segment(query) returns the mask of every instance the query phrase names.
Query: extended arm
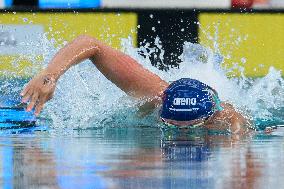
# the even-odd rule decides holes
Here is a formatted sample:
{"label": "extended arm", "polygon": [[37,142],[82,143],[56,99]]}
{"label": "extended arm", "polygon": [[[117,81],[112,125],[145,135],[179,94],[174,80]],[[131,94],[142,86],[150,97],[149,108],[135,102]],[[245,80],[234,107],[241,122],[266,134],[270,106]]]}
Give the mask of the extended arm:
{"label": "extended arm", "polygon": [[139,98],[147,97],[152,98],[160,94],[168,85],[168,84],[159,77],[153,73],[144,68],[132,58],[125,54],[106,45],[92,37],[86,36],[80,36],[68,44],[57,53],[51,61],[46,69],[33,78],[22,92],[23,99],[24,103],[30,100],[27,110],[29,111],[36,105],[36,114],[39,114],[45,102],[52,98],[57,80],[72,66],[81,62],[86,59],[91,59],[98,69],[104,76],[129,95]]}

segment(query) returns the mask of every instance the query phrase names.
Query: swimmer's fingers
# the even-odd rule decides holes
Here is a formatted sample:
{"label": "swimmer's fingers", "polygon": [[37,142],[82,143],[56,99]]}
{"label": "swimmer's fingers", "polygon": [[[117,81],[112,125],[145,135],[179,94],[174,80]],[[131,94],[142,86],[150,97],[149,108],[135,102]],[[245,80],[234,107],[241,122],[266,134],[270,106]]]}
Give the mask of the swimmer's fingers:
{"label": "swimmer's fingers", "polygon": [[30,89],[26,92],[25,93],[22,97],[22,102],[26,103],[27,102],[28,102],[31,97],[33,93],[33,90]]}
{"label": "swimmer's fingers", "polygon": [[27,107],[27,111],[31,111],[35,105],[38,100],[39,94],[36,92],[34,92],[30,99],[30,102]]}
{"label": "swimmer's fingers", "polygon": [[39,101],[35,108],[35,115],[38,116],[43,108],[44,106],[45,101],[46,103],[46,97],[41,97],[39,100]]}
{"label": "swimmer's fingers", "polygon": [[26,94],[30,89],[29,85],[28,85],[21,91],[20,95],[23,96],[27,95]]}

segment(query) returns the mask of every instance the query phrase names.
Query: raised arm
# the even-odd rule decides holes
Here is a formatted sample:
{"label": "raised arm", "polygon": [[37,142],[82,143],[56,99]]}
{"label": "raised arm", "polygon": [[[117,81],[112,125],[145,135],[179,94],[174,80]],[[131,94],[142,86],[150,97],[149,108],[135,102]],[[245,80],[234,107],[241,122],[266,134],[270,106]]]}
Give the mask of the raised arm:
{"label": "raised arm", "polygon": [[152,98],[160,94],[168,85],[168,84],[159,77],[143,67],[129,56],[108,46],[92,37],[86,36],[80,36],[68,44],[57,53],[46,68],[33,78],[24,89],[21,94],[24,102],[30,101],[27,110],[29,111],[36,105],[36,114],[39,114],[45,102],[52,98],[55,88],[57,80],[72,66],[81,62],[86,59],[91,59],[98,69],[105,77],[111,81],[118,87],[130,95],[139,98],[147,97]]}

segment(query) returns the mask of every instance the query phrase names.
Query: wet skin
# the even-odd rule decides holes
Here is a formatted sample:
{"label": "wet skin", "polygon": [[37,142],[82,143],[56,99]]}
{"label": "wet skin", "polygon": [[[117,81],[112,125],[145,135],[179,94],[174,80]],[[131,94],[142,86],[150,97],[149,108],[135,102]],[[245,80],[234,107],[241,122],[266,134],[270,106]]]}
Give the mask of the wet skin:
{"label": "wet skin", "polygon": [[[160,106],[162,102],[161,98],[163,91],[167,88],[169,84],[158,76],[146,69],[134,59],[120,51],[116,50],[92,37],[86,36],[80,36],[68,44],[57,53],[50,62],[47,68],[42,71],[31,80],[20,94],[23,96],[23,102],[29,102],[27,109],[27,111],[31,111],[35,106],[35,114],[38,115],[43,108],[45,103],[52,98],[56,88],[56,84],[61,75],[65,73],[70,67],[79,63],[89,58],[102,74],[119,88],[129,95],[136,98],[142,99],[147,102],[140,109],[140,115],[144,115],[149,113],[154,109]],[[242,125],[249,124],[243,116],[235,110],[232,105],[223,103],[224,111],[216,112],[205,124],[207,128],[211,128],[218,123],[220,126],[225,127],[234,133],[243,132]],[[176,125],[185,125],[189,123],[179,122],[168,120]]]}

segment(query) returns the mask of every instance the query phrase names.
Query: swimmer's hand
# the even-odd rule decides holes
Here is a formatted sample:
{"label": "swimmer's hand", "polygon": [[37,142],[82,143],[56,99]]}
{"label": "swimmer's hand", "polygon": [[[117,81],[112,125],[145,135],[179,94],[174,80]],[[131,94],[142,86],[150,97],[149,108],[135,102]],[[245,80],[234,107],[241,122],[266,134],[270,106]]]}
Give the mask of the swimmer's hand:
{"label": "swimmer's hand", "polygon": [[35,115],[39,115],[45,103],[52,98],[55,90],[56,85],[56,81],[52,75],[53,74],[47,73],[44,69],[43,71],[33,78],[27,85],[23,90],[21,93],[22,98],[22,102],[26,103],[26,102],[30,101],[27,107],[27,111],[31,111],[35,106]]}

